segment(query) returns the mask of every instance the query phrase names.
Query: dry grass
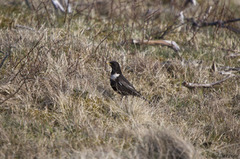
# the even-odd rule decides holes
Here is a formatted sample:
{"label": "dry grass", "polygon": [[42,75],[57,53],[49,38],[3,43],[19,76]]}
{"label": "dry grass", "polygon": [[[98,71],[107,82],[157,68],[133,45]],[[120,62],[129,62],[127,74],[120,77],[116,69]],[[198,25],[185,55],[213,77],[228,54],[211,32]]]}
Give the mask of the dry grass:
{"label": "dry grass", "polygon": [[[133,46],[129,44],[121,45],[123,41],[132,38],[140,39],[153,37],[153,33],[164,28],[175,20],[168,8],[170,4],[159,5],[156,1],[146,2],[131,2],[113,3],[114,10],[101,11],[95,3],[92,10],[85,6],[87,9],[80,11],[83,6],[77,5],[78,12],[72,15],[61,15],[55,13],[50,3],[43,3],[34,10],[30,10],[20,1],[13,1],[17,4],[10,4],[10,2],[0,1],[1,6],[0,15],[0,50],[4,52],[0,54],[1,62],[7,53],[9,55],[0,70],[0,158],[167,158],[171,159],[176,158],[240,158],[240,99],[239,78],[233,78],[214,88],[189,90],[180,84],[184,81],[203,83],[210,83],[223,78],[224,76],[210,70],[213,61],[219,66],[226,66],[235,67],[239,66],[239,59],[226,58],[227,53],[240,52],[240,45],[239,35],[226,29],[214,27],[209,27],[194,31],[188,25],[167,35],[165,39],[175,40],[181,47],[180,57],[170,48],[151,46]],[[130,97],[121,99],[119,95],[114,93],[109,84],[110,69],[105,62],[115,60],[121,64],[124,74],[145,97],[153,102],[152,106],[138,98]],[[160,7],[162,12],[146,22],[141,15],[148,9]],[[230,11],[226,9],[219,18],[231,17]],[[16,27],[18,25],[29,26],[35,30]],[[218,16],[210,15],[209,20],[217,19]],[[180,1],[176,1],[175,7],[180,6]],[[220,2],[216,12],[222,9]],[[38,5],[38,1],[35,1],[34,5]],[[205,6],[200,0],[200,5]],[[6,10],[11,9],[11,14]],[[198,9],[196,14],[201,14]]]}

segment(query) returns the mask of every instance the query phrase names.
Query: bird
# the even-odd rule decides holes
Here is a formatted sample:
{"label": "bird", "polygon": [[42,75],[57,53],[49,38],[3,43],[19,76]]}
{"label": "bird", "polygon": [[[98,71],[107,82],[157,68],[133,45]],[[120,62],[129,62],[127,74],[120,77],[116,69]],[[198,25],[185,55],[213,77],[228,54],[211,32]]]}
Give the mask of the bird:
{"label": "bird", "polygon": [[110,79],[110,84],[113,90],[120,94],[120,95],[125,96],[130,95],[139,97],[149,102],[147,99],[142,96],[140,92],[136,90],[132,84],[123,76],[119,63],[115,61],[111,61],[107,63],[111,66],[112,69]]}

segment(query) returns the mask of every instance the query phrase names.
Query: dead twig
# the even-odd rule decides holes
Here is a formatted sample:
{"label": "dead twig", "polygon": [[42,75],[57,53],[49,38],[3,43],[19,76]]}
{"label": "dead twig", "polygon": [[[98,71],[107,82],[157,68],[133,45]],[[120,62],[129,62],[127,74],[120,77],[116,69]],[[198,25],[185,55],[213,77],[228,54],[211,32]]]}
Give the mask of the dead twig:
{"label": "dead twig", "polygon": [[[42,34],[42,35],[36,43],[24,57],[20,59],[16,65],[15,64],[14,69],[17,68],[20,63],[22,63],[22,62],[26,57],[30,57],[29,56],[33,51],[40,43],[42,39],[44,36],[44,34]],[[26,64],[26,62],[22,64],[21,64],[19,68],[19,71],[14,75],[12,79],[9,80],[12,81],[18,76],[18,75],[22,70],[23,68]]]}
{"label": "dead twig", "polygon": [[185,81],[182,83],[182,85],[190,89],[197,88],[211,88],[216,85],[218,85],[231,78],[236,77],[240,77],[240,76],[236,76],[232,74],[232,75],[229,76],[221,80],[217,81],[213,83],[203,84],[194,83],[190,83]]}
{"label": "dead twig", "polygon": [[52,3],[55,9],[55,10],[59,10],[63,13],[66,13],[64,12],[68,13],[72,13],[72,8],[68,0],[65,0],[65,2],[66,10],[61,3],[57,0],[52,0]]}
{"label": "dead twig", "polygon": [[114,32],[115,24],[113,24],[112,29],[112,31],[105,36],[96,47],[94,51],[94,53],[96,53],[101,44]]}
{"label": "dead twig", "polygon": [[[170,33],[186,24],[185,22],[184,24],[184,16],[182,20],[180,19],[183,17],[180,17],[179,20],[180,20],[180,24],[177,24],[176,22],[173,24],[169,26],[163,31],[159,31],[152,34],[153,37],[155,37],[155,39],[164,39],[165,36]],[[156,35],[158,36],[155,36]]]}
{"label": "dead twig", "polygon": [[227,72],[231,71],[235,71],[240,72],[240,67],[235,67],[223,66],[225,67],[221,67],[220,69],[226,71]]}
{"label": "dead twig", "polygon": [[229,26],[223,26],[223,28],[227,28],[229,30],[238,34],[240,34],[240,29]]}
{"label": "dead twig", "polygon": [[175,41],[165,40],[131,40],[131,43],[134,44],[139,44],[139,45],[143,44],[148,45],[158,45],[167,46],[171,48],[176,51],[180,51],[180,47],[179,46]]}
{"label": "dead twig", "polygon": [[18,61],[18,62],[15,66],[14,68],[16,68],[25,58],[29,56],[30,52],[31,54],[32,52],[39,44],[44,36],[44,34],[42,34],[42,35],[36,43],[24,57]]}
{"label": "dead twig", "polygon": [[235,58],[240,57],[240,53],[232,53],[226,56],[228,58]]}
{"label": "dead twig", "polygon": [[[9,55],[9,53],[7,53],[3,59],[0,64],[0,69],[2,67],[5,61]],[[5,54],[5,53],[0,50],[1,53]]]}
{"label": "dead twig", "polygon": [[25,78],[19,87],[14,93],[10,94],[7,98],[0,102],[0,106],[1,105],[11,98],[15,96],[20,90],[25,83],[25,81],[26,83]]}
{"label": "dead twig", "polygon": [[212,22],[208,22],[202,21],[204,22],[198,21],[198,22],[196,21],[192,18],[186,20],[190,22],[191,22],[193,27],[199,27],[197,28],[202,27],[213,26],[217,26],[222,28],[226,28],[236,33],[240,33],[240,29],[234,28],[230,26],[225,25],[231,23],[232,23],[240,21],[240,18],[234,19],[223,21],[220,20]]}
{"label": "dead twig", "polygon": [[240,18],[236,19],[232,19],[232,20],[221,21],[221,20],[213,22],[203,22],[199,25],[202,27],[209,26],[215,26],[226,27],[224,25],[226,24],[235,22],[240,21]]}
{"label": "dead twig", "polygon": [[59,10],[64,13],[65,11],[65,10],[61,3],[57,0],[52,0],[52,3],[55,9],[55,10]]}

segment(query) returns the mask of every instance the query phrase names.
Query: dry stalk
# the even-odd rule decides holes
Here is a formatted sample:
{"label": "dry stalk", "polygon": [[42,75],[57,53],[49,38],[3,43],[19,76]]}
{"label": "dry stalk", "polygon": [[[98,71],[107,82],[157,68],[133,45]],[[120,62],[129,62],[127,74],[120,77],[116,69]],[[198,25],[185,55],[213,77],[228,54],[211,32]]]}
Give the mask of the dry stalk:
{"label": "dry stalk", "polygon": [[175,41],[165,40],[141,40],[143,41],[139,40],[131,40],[130,42],[134,44],[143,45],[141,44],[148,45],[158,45],[167,46],[171,48],[176,51],[180,51],[180,47],[178,45]]}
{"label": "dry stalk", "polygon": [[197,88],[212,88],[214,86],[219,85],[225,81],[234,77],[239,78],[240,76],[230,75],[229,76],[221,80],[217,81],[213,83],[202,84],[194,83],[190,83],[185,81],[181,84],[184,86],[190,89]]}

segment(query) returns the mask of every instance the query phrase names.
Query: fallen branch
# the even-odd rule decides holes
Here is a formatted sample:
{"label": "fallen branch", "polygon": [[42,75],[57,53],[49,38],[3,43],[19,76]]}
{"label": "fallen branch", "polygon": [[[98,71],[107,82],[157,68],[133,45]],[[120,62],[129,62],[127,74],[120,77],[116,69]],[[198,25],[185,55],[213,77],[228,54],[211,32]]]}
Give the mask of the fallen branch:
{"label": "fallen branch", "polygon": [[213,22],[205,22],[201,23],[202,28],[203,27],[208,26],[217,26],[224,27],[225,24],[231,23],[235,22],[240,21],[240,18],[236,19],[232,19],[232,20],[221,21],[221,20]]}
{"label": "fallen branch", "polygon": [[[63,13],[68,12],[66,13],[70,13],[74,12],[72,10],[71,3],[70,5],[69,0],[65,0],[63,4],[63,1],[61,0],[59,3],[59,0],[51,0],[53,7],[54,5],[55,10],[59,10]],[[29,9],[33,9],[34,7],[31,0],[29,3],[29,0],[25,0],[25,4],[27,5]]]}
{"label": "fallen branch", "polygon": [[226,71],[226,72],[233,71],[240,72],[240,67],[235,67],[223,66],[225,67],[221,67],[220,69]]}
{"label": "fallen branch", "polygon": [[240,34],[240,29],[229,26],[223,26],[223,28],[227,28],[229,30],[238,34]]}
{"label": "fallen branch", "polygon": [[186,87],[191,89],[196,88],[211,88],[216,85],[218,85],[229,79],[233,77],[240,77],[240,76],[231,75],[219,81],[213,83],[205,84],[190,83],[189,83],[185,81],[181,84]]}
{"label": "fallen branch", "polygon": [[61,3],[57,0],[52,0],[52,3],[55,9],[58,10],[59,10],[64,13],[65,11],[65,10]]}
{"label": "fallen branch", "polygon": [[57,0],[52,0],[52,3],[55,9],[55,10],[59,10],[63,13],[65,13],[67,10],[67,13],[72,13],[72,9],[70,4],[69,4],[68,0],[65,0],[65,4],[67,8],[66,10],[61,3]]}
{"label": "fallen branch", "polygon": [[216,63],[214,62],[213,61],[210,71],[213,72],[217,72],[222,75],[230,75],[228,76],[232,75],[236,75],[234,73],[240,72],[240,67],[233,67],[225,66],[217,67]]}
{"label": "fallen branch", "polygon": [[186,20],[190,22],[191,22],[193,27],[202,27],[213,26],[217,26],[222,28],[226,28],[236,33],[240,33],[240,29],[234,28],[230,26],[227,26],[226,24],[240,21],[240,18],[234,19],[224,21],[218,20],[220,21],[208,22],[203,21],[205,22],[198,21],[198,22],[193,19],[194,18],[190,18]]}
{"label": "fallen branch", "polygon": [[139,44],[139,45],[143,44],[148,45],[158,45],[167,46],[171,48],[176,51],[180,51],[180,47],[178,45],[175,41],[165,40],[132,40],[131,43],[135,44]]}
{"label": "fallen branch", "polygon": [[226,56],[228,58],[235,58],[240,57],[240,53],[232,53]]}

